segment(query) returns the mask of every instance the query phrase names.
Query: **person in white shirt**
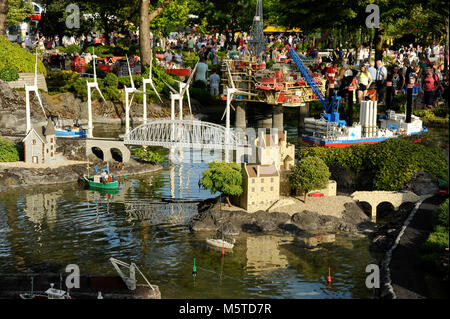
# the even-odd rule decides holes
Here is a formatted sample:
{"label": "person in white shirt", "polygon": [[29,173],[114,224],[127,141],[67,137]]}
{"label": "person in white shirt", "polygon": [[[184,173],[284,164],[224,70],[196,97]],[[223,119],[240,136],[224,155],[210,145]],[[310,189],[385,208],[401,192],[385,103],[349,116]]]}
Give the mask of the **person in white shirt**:
{"label": "person in white shirt", "polygon": [[175,63],[179,64],[180,66],[183,63],[181,50],[179,48],[176,54],[175,52],[174,59],[175,57]]}
{"label": "person in white shirt", "polygon": [[170,64],[172,61],[173,56],[171,51],[170,50],[169,48],[164,54],[164,58],[166,63],[170,65]]}

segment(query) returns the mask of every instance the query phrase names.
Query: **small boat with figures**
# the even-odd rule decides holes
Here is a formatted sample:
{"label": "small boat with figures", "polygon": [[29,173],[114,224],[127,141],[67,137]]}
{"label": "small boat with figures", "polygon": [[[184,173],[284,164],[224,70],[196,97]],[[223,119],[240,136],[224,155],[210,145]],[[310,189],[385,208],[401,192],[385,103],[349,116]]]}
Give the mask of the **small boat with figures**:
{"label": "small boat with figures", "polygon": [[78,120],[74,120],[76,121],[71,125],[62,125],[61,120],[60,122],[59,118],[54,118],[53,120],[55,128],[56,136],[56,137],[75,138],[87,138],[88,134],[88,130],[83,128],[78,122]]}
{"label": "small boat with figures", "polygon": [[19,294],[19,298],[22,299],[73,299],[69,294],[69,293],[63,290],[62,289],[62,277],[60,277],[60,289],[58,289],[54,288],[54,284],[52,283],[50,284],[50,288],[48,288],[45,292],[37,293],[34,292],[34,279],[32,276],[31,281],[31,291],[32,292]]}
{"label": "small boat with figures", "polygon": [[88,174],[84,174],[83,179],[86,185],[89,188],[100,190],[117,190],[120,186],[120,181],[116,180],[114,175],[110,173],[109,168],[104,168],[100,170],[100,174],[98,171],[98,167],[97,164],[94,168],[96,173],[93,177]]}

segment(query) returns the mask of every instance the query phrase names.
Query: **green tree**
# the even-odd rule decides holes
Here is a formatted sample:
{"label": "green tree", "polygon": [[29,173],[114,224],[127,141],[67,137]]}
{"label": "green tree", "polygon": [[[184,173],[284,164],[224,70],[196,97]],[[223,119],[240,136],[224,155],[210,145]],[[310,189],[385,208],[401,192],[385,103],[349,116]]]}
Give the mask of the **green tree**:
{"label": "green tree", "polygon": [[27,1],[19,0],[9,0],[9,1],[8,5],[9,9],[7,16],[7,25],[11,26],[15,26],[23,22],[27,17],[33,13],[33,8],[31,2],[32,1],[26,0]]}
{"label": "green tree", "polygon": [[289,176],[289,182],[291,186],[300,191],[304,193],[304,200],[306,203],[306,197],[307,193],[313,190],[325,188],[328,184],[329,179],[331,175],[327,165],[325,163],[321,158],[313,156],[302,158],[297,164],[296,164]]}
{"label": "green tree", "polygon": [[238,196],[243,193],[242,184],[242,177],[241,168],[238,164],[234,163],[218,162],[209,162],[209,168],[203,172],[201,183],[205,188],[210,190],[213,195],[217,192],[220,192],[226,196],[227,203],[231,207],[229,196]]}

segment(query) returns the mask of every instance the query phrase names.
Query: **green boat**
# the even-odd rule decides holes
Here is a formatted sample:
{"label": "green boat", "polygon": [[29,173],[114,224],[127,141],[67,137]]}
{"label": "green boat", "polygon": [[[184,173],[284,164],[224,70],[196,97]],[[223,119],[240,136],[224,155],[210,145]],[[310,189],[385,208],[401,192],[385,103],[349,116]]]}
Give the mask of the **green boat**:
{"label": "green boat", "polygon": [[102,176],[100,175],[89,176],[87,175],[83,175],[84,180],[86,181],[90,189],[91,188],[106,190],[114,190],[118,189],[120,185],[119,181],[103,181],[102,183]]}

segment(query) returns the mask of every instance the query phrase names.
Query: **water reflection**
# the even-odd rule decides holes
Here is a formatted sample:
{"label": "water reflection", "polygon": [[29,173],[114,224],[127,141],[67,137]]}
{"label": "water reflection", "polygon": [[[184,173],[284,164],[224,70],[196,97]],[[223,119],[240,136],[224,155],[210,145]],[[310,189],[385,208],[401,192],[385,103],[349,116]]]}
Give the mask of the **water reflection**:
{"label": "water reflection", "polygon": [[24,212],[31,222],[32,222],[37,226],[39,231],[44,220],[51,230],[53,230],[56,221],[57,213],[57,204],[58,200],[64,193],[60,190],[54,192],[33,194],[25,194],[25,205]]}
{"label": "water reflection", "polygon": [[291,241],[292,237],[279,237],[267,235],[268,236],[263,236],[247,237],[247,250],[246,254],[247,260],[247,267],[251,274],[258,275],[264,271],[281,268],[286,268],[289,264],[286,256],[280,253],[279,246],[283,241]]}

